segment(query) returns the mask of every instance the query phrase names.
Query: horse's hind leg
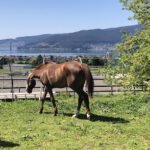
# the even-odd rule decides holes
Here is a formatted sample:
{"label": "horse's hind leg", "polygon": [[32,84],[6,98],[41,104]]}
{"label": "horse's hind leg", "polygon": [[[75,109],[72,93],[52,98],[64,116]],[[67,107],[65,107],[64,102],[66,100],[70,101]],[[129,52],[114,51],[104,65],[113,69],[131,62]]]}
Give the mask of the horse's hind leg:
{"label": "horse's hind leg", "polygon": [[78,117],[80,110],[83,99],[78,93],[79,97],[78,100],[78,104],[76,112],[72,117]]}
{"label": "horse's hind leg", "polygon": [[54,116],[56,116],[58,112],[57,107],[56,105],[54,96],[52,90],[49,90],[50,98],[52,102],[54,109]]}
{"label": "horse's hind leg", "polygon": [[43,111],[45,99],[47,94],[47,90],[45,90],[43,96],[41,100],[41,107],[39,113],[42,113]]}
{"label": "horse's hind leg", "polygon": [[86,111],[87,119],[90,119],[91,117],[89,103],[89,98],[87,93],[83,91],[84,103],[85,103]]}
{"label": "horse's hind leg", "polygon": [[77,117],[79,114],[79,113],[81,106],[83,99],[85,104],[86,110],[87,119],[90,119],[91,115],[90,114],[89,102],[89,98],[87,93],[82,90],[78,91],[80,92],[75,91],[78,93],[79,97],[78,102],[77,111],[73,116],[73,117]]}

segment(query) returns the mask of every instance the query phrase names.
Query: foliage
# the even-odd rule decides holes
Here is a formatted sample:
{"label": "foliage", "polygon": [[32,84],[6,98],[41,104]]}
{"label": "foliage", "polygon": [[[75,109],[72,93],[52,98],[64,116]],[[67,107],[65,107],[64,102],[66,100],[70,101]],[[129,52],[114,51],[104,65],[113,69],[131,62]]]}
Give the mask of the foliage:
{"label": "foliage", "polygon": [[34,66],[37,66],[43,63],[43,57],[40,55],[39,55],[35,58],[37,59],[35,59],[30,63]]}
{"label": "foliage", "polygon": [[10,148],[19,149],[66,149],[70,150],[75,149],[81,149],[85,150],[90,149],[104,149],[108,150],[115,149],[148,149],[150,146],[150,127],[149,129],[150,119],[149,117],[150,113],[150,95],[120,95],[111,96],[109,95],[99,95],[95,96],[91,103],[91,110],[93,114],[92,122],[85,119],[85,111],[82,106],[81,115],[79,119],[71,118],[71,116],[75,109],[78,102],[73,97],[69,97],[61,94],[56,96],[57,103],[59,110],[58,116],[54,117],[51,115],[52,109],[52,104],[47,100],[45,104],[44,114],[38,114],[39,105],[39,101],[33,100],[20,100],[13,102],[0,102],[0,121],[1,119],[0,128],[0,149],[12,149]]}
{"label": "foliage", "polygon": [[86,57],[88,56],[85,56],[82,58],[82,62],[87,64],[91,66],[104,66],[106,64],[107,60],[101,57],[93,56],[92,58]]}
{"label": "foliage", "polygon": [[9,63],[9,62],[8,58],[4,57],[3,56],[0,60],[0,65],[4,65]]}
{"label": "foliage", "polygon": [[[118,62],[117,63],[116,67],[111,68],[111,65],[109,65],[108,73],[109,75],[109,79],[113,77],[114,81],[119,81],[119,83],[132,87],[133,85],[144,84],[148,87],[150,87],[150,82],[148,79],[150,76],[150,1],[148,0],[121,0],[124,6],[124,8],[129,10],[133,12],[134,14],[133,18],[138,20],[137,21],[141,24],[142,24],[142,28],[140,31],[136,31],[134,35],[130,35],[126,33],[123,35],[123,39],[122,43],[118,44],[116,47],[117,49],[120,53],[120,57]],[[115,80],[116,75],[120,74],[120,79]]]}

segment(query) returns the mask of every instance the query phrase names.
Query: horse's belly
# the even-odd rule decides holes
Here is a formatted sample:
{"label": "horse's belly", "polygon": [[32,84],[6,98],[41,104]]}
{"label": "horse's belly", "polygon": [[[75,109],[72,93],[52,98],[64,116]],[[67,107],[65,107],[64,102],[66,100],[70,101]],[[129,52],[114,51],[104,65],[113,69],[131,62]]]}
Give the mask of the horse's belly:
{"label": "horse's belly", "polygon": [[55,82],[53,85],[54,88],[62,88],[67,87],[67,82],[65,81],[58,81],[60,82]]}

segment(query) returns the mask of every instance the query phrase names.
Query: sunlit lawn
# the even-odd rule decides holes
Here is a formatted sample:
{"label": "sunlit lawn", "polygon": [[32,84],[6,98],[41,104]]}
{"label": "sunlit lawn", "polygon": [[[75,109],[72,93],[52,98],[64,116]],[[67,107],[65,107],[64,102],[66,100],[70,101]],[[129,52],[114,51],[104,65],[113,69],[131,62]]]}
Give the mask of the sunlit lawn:
{"label": "sunlit lawn", "polygon": [[77,102],[74,97],[70,97],[63,95],[57,95],[56,98],[59,111],[59,115],[53,118],[52,111],[52,106],[50,102],[46,100],[44,112],[42,115],[38,113],[39,107],[39,101],[33,100],[20,100],[13,102],[0,102],[0,149],[25,149],[53,150],[57,149],[64,150],[70,150],[79,149],[88,150],[86,149],[93,150],[102,149],[106,150],[117,149],[117,150],[132,149],[138,150],[145,149],[150,149],[150,95],[142,96],[144,95],[132,95],[128,96],[120,95],[116,95],[112,96],[108,95],[98,95],[94,97],[91,101],[91,110],[93,114],[91,121],[87,120],[85,117],[84,107],[82,107],[81,115],[77,118],[72,118],[71,116],[76,108]]}

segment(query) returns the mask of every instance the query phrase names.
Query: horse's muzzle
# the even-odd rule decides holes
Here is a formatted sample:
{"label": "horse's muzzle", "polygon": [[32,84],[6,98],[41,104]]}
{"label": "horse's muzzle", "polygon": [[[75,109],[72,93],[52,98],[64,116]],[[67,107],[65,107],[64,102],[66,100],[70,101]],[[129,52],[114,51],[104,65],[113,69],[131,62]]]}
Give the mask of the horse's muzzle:
{"label": "horse's muzzle", "polygon": [[32,94],[32,90],[30,89],[26,89],[26,92],[30,94],[31,92]]}

